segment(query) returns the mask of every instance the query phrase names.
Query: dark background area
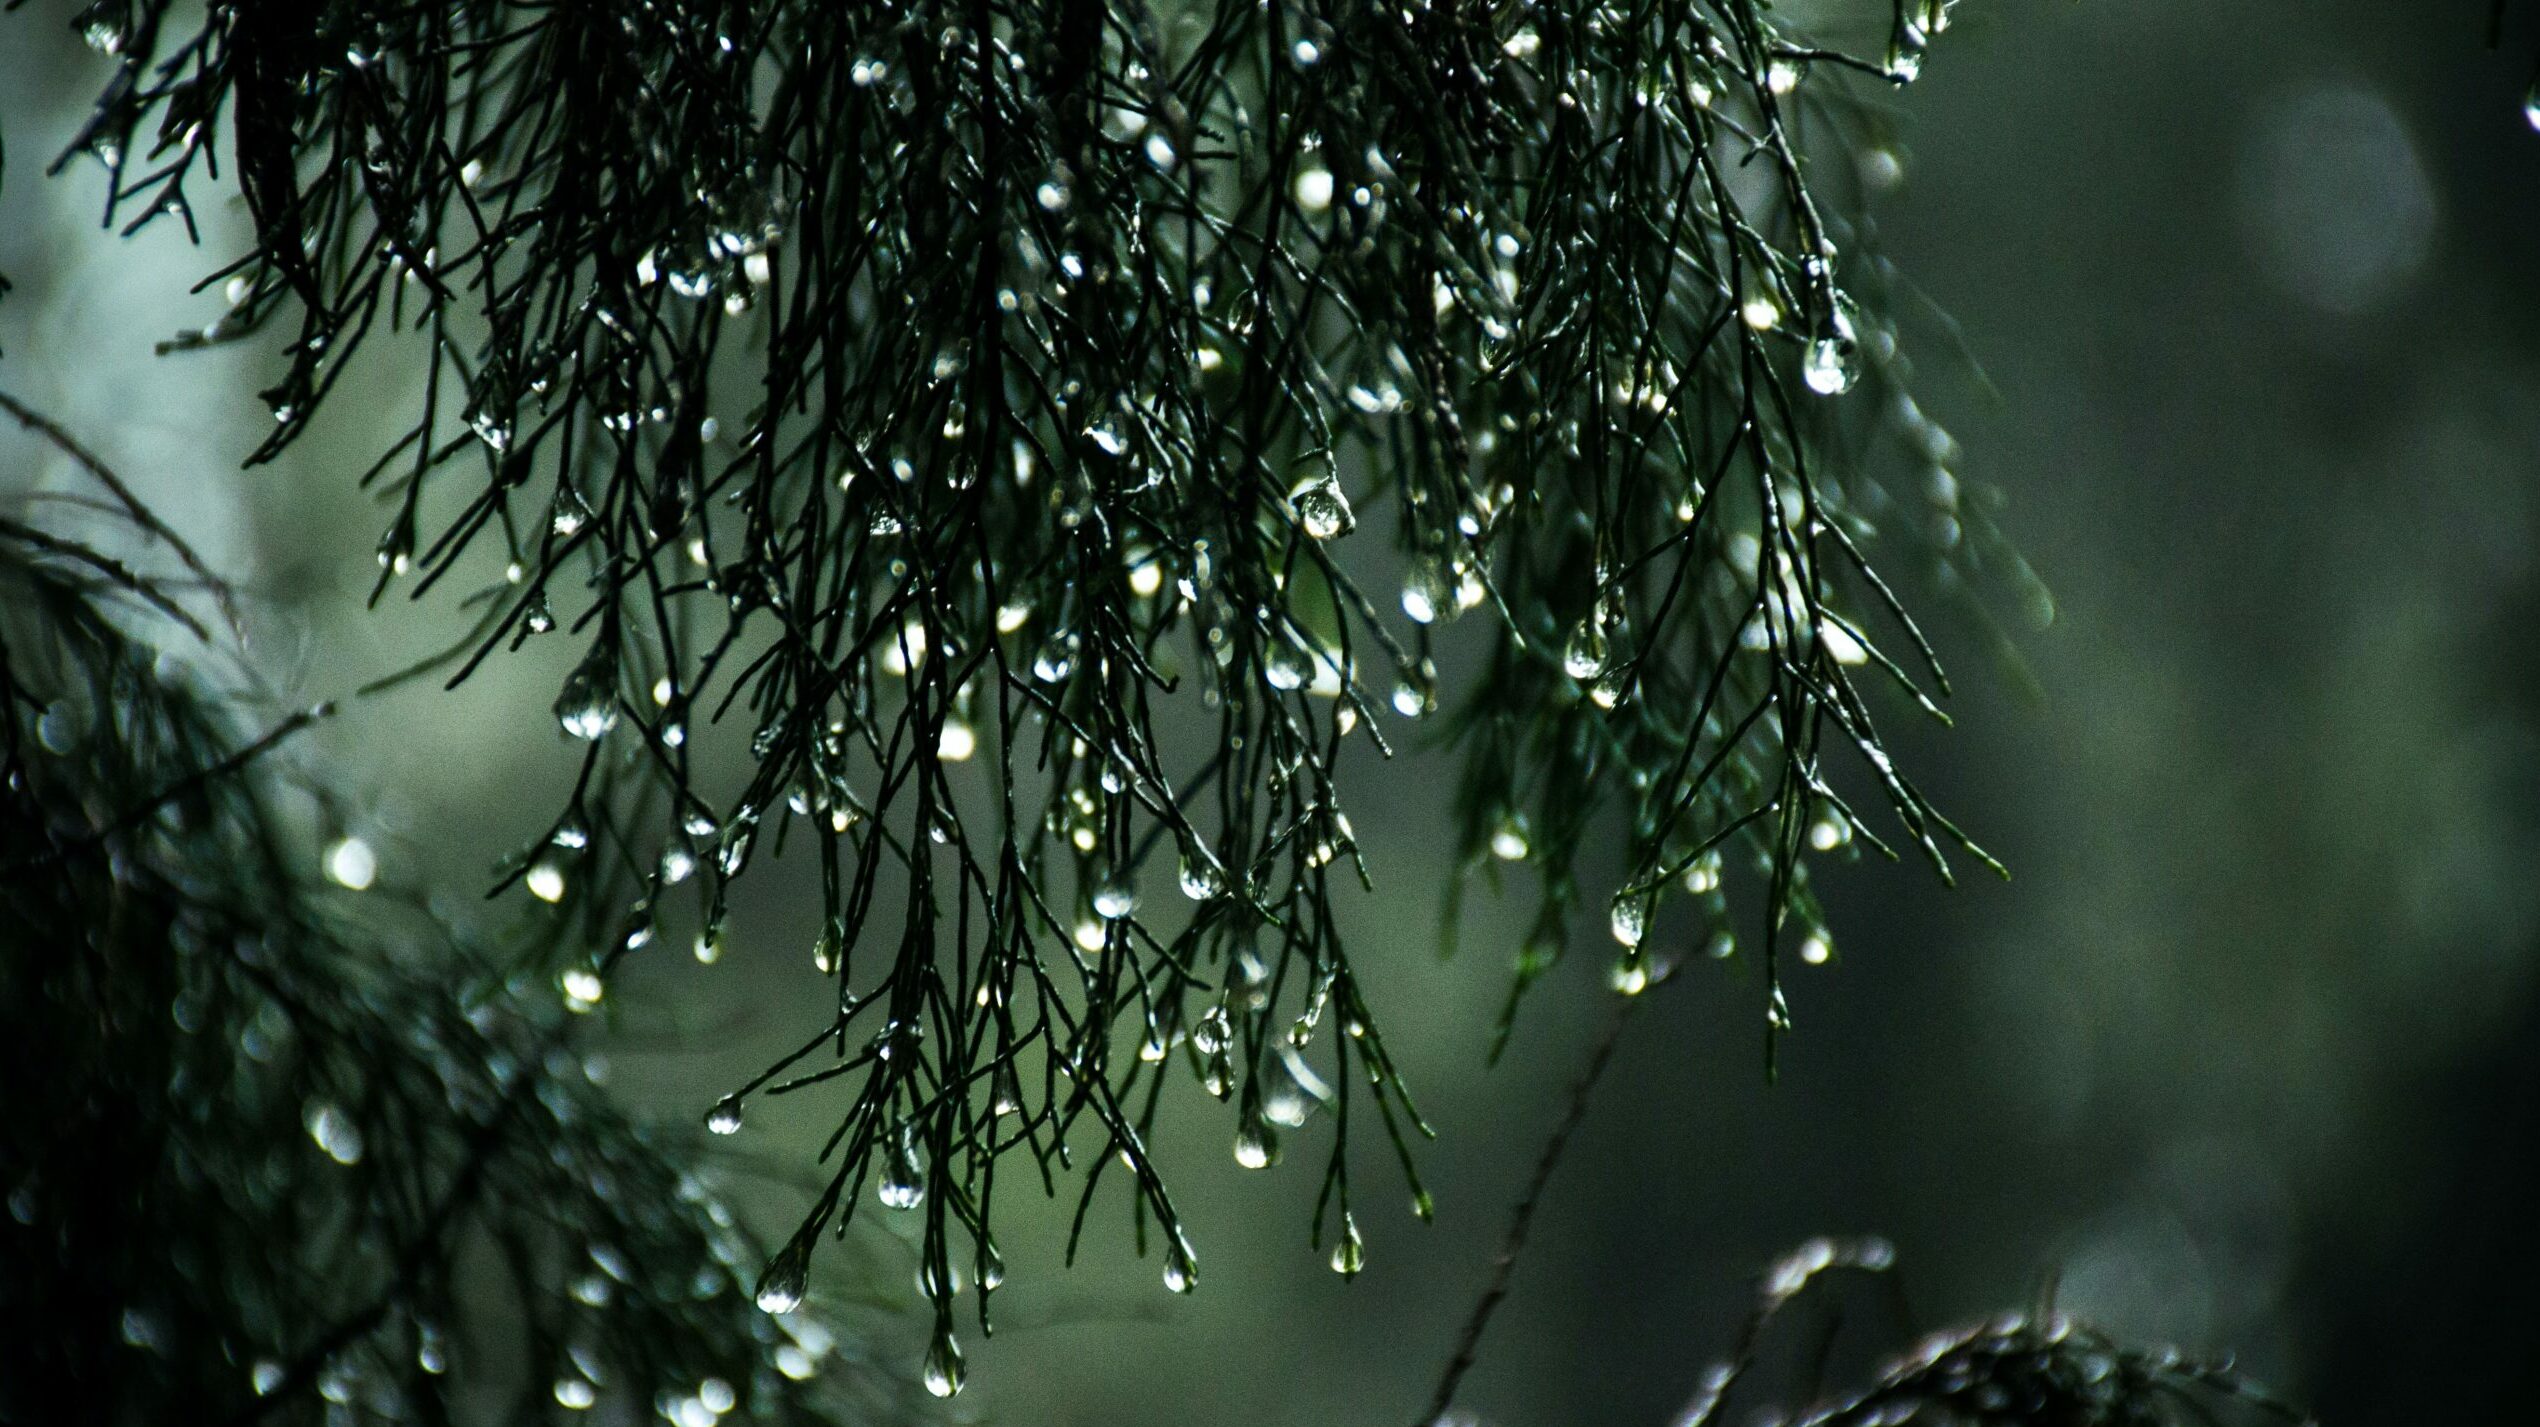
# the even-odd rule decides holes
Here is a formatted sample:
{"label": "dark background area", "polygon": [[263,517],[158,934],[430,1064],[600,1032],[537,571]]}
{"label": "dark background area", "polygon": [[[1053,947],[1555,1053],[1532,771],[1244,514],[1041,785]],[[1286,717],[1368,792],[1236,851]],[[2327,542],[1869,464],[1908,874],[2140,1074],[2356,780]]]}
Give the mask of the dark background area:
{"label": "dark background area", "polygon": [[[1842,954],[1832,968],[1795,968],[1780,1083],[1765,1084],[1756,986],[1701,964],[1639,1017],[1553,1191],[1463,1404],[1492,1424],[1664,1423],[1736,1331],[1759,1267],[1812,1233],[1891,1236],[1914,1322],[1863,1296],[1844,1332],[1863,1349],[2037,1296],[2128,1335],[2223,1351],[2336,1424],[2521,1417],[2540,1266],[2527,1172],[2540,1100],[2540,513],[2539,141],[2520,113],[2540,15],[2517,13],[2502,51],[2483,48],[2486,4],[1967,1],[1900,108],[1906,182],[1879,204],[1886,250],[1958,328],[1990,386],[1967,373],[1931,320],[1909,325],[1926,404],[1963,442],[1962,477],[2005,494],[2001,521],[2058,595],[2054,623],[2019,636],[2042,700],[1958,639],[1958,730],[1909,740],[1927,787],[2016,872],[1944,891],[1920,867],[1866,864],[1827,883]],[[1593,958],[1565,967],[1531,1003],[1511,1059],[1486,1074],[1481,1058],[1523,902],[1469,899],[1460,962],[1436,960],[1447,765],[1415,747],[1363,776],[1352,807],[1381,891],[1350,906],[1362,969],[1441,1140],[1425,1160],[1440,1216],[1364,1213],[1369,1271],[1345,1286],[1304,1245],[1318,1156],[1247,1176],[1227,1158],[1219,1116],[1179,1115],[1163,1137],[1203,1259],[1201,1291],[1171,1299],[1127,1252],[1126,1214],[1097,1214],[1085,1265],[1060,1269],[1066,1202],[1008,1230],[1004,1328],[972,1349],[965,1414],[1055,1424],[1408,1422],[1427,1395],[1542,1137],[1605,1012]],[[336,695],[436,644],[447,608],[361,609],[379,517],[350,482],[376,446],[350,399],[284,466],[236,472],[262,418],[250,396],[269,353],[152,359],[149,343],[217,308],[184,290],[228,250],[217,213],[206,250],[94,235],[95,178],[38,179],[96,73],[74,39],[25,14],[0,23],[0,117],[12,145],[0,263],[22,286],[0,309],[0,382],[90,439],[264,601],[257,656],[294,698]],[[457,696],[417,692],[357,709],[308,750],[375,783],[384,876],[471,893],[488,862],[542,825],[570,771],[545,712],[570,650],[499,660]],[[627,977],[608,1045],[627,1097],[693,1116],[814,1015],[808,875],[768,866],[718,967],[666,958]],[[813,1107],[753,1117],[747,1164],[786,1165],[826,1130]],[[800,1199],[773,1169],[757,1198],[776,1224]],[[923,1327],[912,1315],[884,1361],[914,1365]]]}

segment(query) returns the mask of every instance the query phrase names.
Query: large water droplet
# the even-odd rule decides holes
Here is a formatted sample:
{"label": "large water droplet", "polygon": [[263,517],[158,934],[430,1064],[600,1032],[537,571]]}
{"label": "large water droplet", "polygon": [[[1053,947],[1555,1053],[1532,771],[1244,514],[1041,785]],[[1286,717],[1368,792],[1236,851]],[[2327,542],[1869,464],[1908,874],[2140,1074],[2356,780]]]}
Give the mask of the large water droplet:
{"label": "large water droplet", "polygon": [[1293,691],[1303,686],[1307,676],[1306,662],[1298,650],[1283,640],[1274,640],[1264,656],[1264,680],[1271,688],[1284,692]]}
{"label": "large water droplet", "polygon": [[1240,1121],[1234,1145],[1234,1158],[1241,1167],[1256,1170],[1265,1168],[1276,1162],[1278,1155],[1277,1139],[1257,1108],[1246,1111]]}
{"label": "large water droplet", "polygon": [[1221,870],[1205,852],[1192,850],[1184,853],[1180,862],[1179,883],[1184,896],[1194,901],[1206,901],[1225,894],[1226,880]]}
{"label": "large water droplet", "polygon": [[1584,682],[1595,680],[1607,670],[1610,660],[1609,646],[1598,620],[1591,619],[1576,626],[1565,646],[1563,656],[1563,669],[1571,678]]}
{"label": "large water droplet", "polygon": [[528,886],[528,893],[540,901],[564,901],[564,864],[542,852],[538,860],[528,864],[528,871],[521,873],[521,881]]}
{"label": "large water droplet", "polygon": [[1092,895],[1091,904],[1096,914],[1106,920],[1118,920],[1130,916],[1138,903],[1134,888],[1124,877],[1115,876],[1098,887]]}
{"label": "large water droplet", "polygon": [[1637,948],[1645,936],[1648,905],[1648,896],[1628,889],[1615,897],[1610,907],[1609,926],[1614,940],[1626,948]]}
{"label": "large water droplet", "polygon": [[808,1242],[798,1239],[789,1243],[766,1268],[756,1289],[755,1302],[762,1311],[772,1314],[788,1314],[800,1308],[806,1288],[809,1251]]}
{"label": "large water droplet", "polygon": [[715,1104],[706,1115],[705,1123],[709,1131],[717,1135],[730,1135],[738,1132],[743,1123],[743,1103],[738,1096],[726,1096]]}
{"label": "large water droplet", "polygon": [[314,1142],[331,1158],[345,1166],[357,1164],[364,1156],[364,1142],[360,1129],[341,1109],[328,1100],[311,1101],[304,1111],[304,1126]]}
{"label": "large water droplet", "polygon": [[886,1158],[882,1176],[877,1188],[877,1198],[886,1207],[898,1210],[913,1209],[925,1196],[924,1176],[915,1145],[913,1132],[904,1125]]}
{"label": "large water droplet", "polygon": [[965,1365],[962,1350],[948,1327],[938,1330],[924,1362],[922,1380],[927,1391],[937,1397],[949,1398],[960,1391],[964,1383]]}
{"label": "large water droplet", "polygon": [[1334,473],[1326,471],[1317,474],[1294,488],[1290,494],[1301,527],[1315,540],[1327,540],[1348,534],[1355,527],[1354,515]]}
{"label": "large water droplet", "polygon": [[367,842],[359,837],[346,836],[331,846],[326,859],[326,872],[331,879],[350,890],[365,890],[373,884],[377,871],[376,855]]}
{"label": "large water droplet", "polygon": [[1527,820],[1522,812],[1512,811],[1505,814],[1492,833],[1490,843],[1491,852],[1503,861],[1523,861],[1530,854],[1530,843]]}
{"label": "large water droplet", "polygon": [[1171,1233],[1162,1274],[1163,1281],[1168,1290],[1177,1294],[1188,1294],[1195,1285],[1195,1261],[1186,1241],[1176,1229]]}
{"label": "large water droplet", "polygon": [[1851,389],[1858,378],[1858,344],[1852,323],[1837,299],[1819,326],[1808,348],[1803,365],[1803,377],[1809,389],[1821,395],[1838,395]]}
{"label": "large water droplet", "polygon": [[575,737],[595,741],[609,733],[617,718],[614,661],[597,649],[569,675],[555,703],[554,712],[564,730]]}
{"label": "large water droplet", "polygon": [[1346,1279],[1351,1279],[1363,1270],[1365,1261],[1364,1245],[1353,1215],[1345,1210],[1342,1216],[1342,1232],[1333,1250],[1330,1261],[1331,1269]]}
{"label": "large water droplet", "polygon": [[1438,556],[1425,556],[1414,562],[1407,574],[1401,597],[1403,611],[1414,622],[1426,625],[1442,619],[1451,619],[1461,611],[1455,575],[1448,561]]}

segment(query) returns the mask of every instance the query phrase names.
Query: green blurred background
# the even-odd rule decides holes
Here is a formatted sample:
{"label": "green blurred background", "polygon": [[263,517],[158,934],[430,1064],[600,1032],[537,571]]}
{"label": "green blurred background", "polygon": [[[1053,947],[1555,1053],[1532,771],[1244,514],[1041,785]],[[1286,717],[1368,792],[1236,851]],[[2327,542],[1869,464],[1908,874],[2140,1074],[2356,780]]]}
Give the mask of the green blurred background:
{"label": "green blurred background", "polygon": [[[2058,593],[2055,624],[2022,640],[2043,699],[2026,698],[1961,639],[1957,733],[1912,736],[1908,764],[2017,874],[1944,892],[1920,868],[1868,865],[1829,880],[1841,959],[1797,971],[1780,1083],[1765,1085],[1756,988],[1702,964],[1639,1018],[1552,1195],[1462,1403],[1492,1424],[1664,1423],[1735,1332],[1760,1265],[1812,1233],[1893,1237],[1912,1320],[1858,1297],[1842,1340],[1862,1350],[2037,1295],[2127,1334],[2240,1353],[2251,1371],[2345,1423],[2522,1418],[2540,1264],[2527,1172],[2540,1096],[2540,693],[2531,625],[2540,611],[2539,141],[2520,113],[2540,14],[2517,14],[2503,50],[2483,49],[2484,0],[2224,5],[2205,0],[1968,0],[1901,110],[1906,182],[1879,205],[1887,251],[1959,326],[1989,388],[1925,341],[1925,402],[1965,444],[1965,476],[2008,495],[2001,521]],[[1066,1211],[1009,1191],[1005,1310],[956,1414],[1024,1424],[1409,1422],[1425,1399],[1559,1100],[1605,1013],[1592,957],[1564,968],[1531,1005],[1509,1062],[1482,1069],[1520,904],[1471,899],[1458,963],[1435,958],[1447,765],[1415,748],[1384,768],[1362,759],[1353,810],[1382,890],[1347,906],[1363,972],[1441,1139],[1426,1159],[1439,1219],[1366,1213],[1369,1270],[1345,1285],[1305,1245],[1317,1134],[1265,1176],[1231,1163],[1223,1114],[1170,1117],[1163,1144],[1201,1252],[1201,1291],[1173,1299],[1126,1249],[1126,1213],[1097,1211],[1084,1265],[1060,1269]],[[96,171],[39,179],[101,72],[41,11],[0,22],[0,118],[12,155],[0,220],[0,385],[66,422],[259,595],[255,657],[294,701],[339,695],[447,637],[446,603],[361,610],[382,515],[352,485],[379,441],[356,392],[281,466],[237,471],[264,419],[250,394],[274,366],[263,345],[157,360],[149,344],[220,310],[186,287],[234,249],[242,215],[207,202],[204,251],[165,226],[126,246],[95,230]],[[376,789],[359,833],[381,848],[384,874],[470,903],[490,861],[543,829],[572,772],[545,708],[574,652],[559,644],[495,662],[455,696],[419,690],[356,708],[304,751]],[[808,957],[814,891],[799,859],[762,868],[720,966],[665,955],[622,976],[596,1040],[631,1100],[691,1118],[822,1013]],[[802,1202],[788,1173],[827,1128],[812,1103],[759,1110],[735,1152],[771,1225]],[[884,1362],[913,1371],[923,1325],[906,1315],[885,1329]],[[871,1230],[885,1293],[908,1302],[907,1253]],[[11,431],[0,451],[18,472],[48,458]],[[835,1254],[821,1292],[871,1293]]]}

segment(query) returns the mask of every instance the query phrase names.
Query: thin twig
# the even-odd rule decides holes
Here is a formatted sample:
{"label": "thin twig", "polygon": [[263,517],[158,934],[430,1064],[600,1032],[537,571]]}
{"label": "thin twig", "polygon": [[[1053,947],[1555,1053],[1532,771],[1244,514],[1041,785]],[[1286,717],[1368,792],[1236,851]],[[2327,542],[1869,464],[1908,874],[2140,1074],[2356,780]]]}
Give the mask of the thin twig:
{"label": "thin twig", "polygon": [[1531,1178],[1513,1212],[1488,1284],[1474,1305],[1431,1400],[1414,1427],[1428,1427],[1447,1413],[1463,1378],[1476,1359],[1480,1342],[1490,1321],[1509,1292],[1517,1262],[1527,1242],[1533,1219],[1552,1175],[1589,1108],[1593,1092],[1612,1059],[1629,1018],[1645,996],[1618,997],[1614,1013],[1572,1090],[1564,1112],[1545,1142]]}
{"label": "thin twig", "polygon": [[210,591],[224,621],[234,634],[242,628],[229,585],[217,576],[185,540],[159,518],[103,460],[85,448],[62,427],[0,389],[0,408],[69,456],[115,495],[138,527],[169,544],[179,559]]}

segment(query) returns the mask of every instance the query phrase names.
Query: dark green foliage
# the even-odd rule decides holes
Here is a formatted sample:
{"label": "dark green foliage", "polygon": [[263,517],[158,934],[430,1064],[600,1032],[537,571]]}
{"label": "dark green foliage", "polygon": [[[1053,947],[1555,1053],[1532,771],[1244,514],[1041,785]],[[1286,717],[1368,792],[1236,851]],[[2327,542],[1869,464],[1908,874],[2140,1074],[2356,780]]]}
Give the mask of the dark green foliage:
{"label": "dark green foliage", "polygon": [[[579,930],[544,968],[604,970],[665,899],[690,893],[717,937],[729,881],[785,841],[819,867],[828,918],[814,955],[836,984],[777,1076],[835,1097],[834,1173],[774,1273],[787,1278],[878,1177],[887,1203],[924,1205],[923,1278],[992,1277],[996,1167],[1019,1150],[1039,1183],[1086,1155],[1085,1196],[1122,1165],[1182,1287],[1191,1253],[1144,1143],[1176,1063],[1234,1108],[1239,1159],[1258,1164],[1326,1097],[1339,1105],[1319,1224],[1353,1236],[1349,1106],[1372,1106],[1406,1173],[1419,1124],[1334,926],[1335,872],[1362,868],[1342,806],[1341,749],[1433,713],[1467,757],[1459,847],[1538,863],[1543,894],[1518,986],[1552,964],[1581,903],[1623,943],[1618,988],[1649,984],[1652,921],[1677,902],[1725,955],[1739,883],[1772,1028],[1787,1022],[1775,970],[1793,945],[1826,955],[1807,858],[1882,842],[1856,803],[1882,804],[1936,868],[1961,835],[1890,761],[1873,716],[1874,685],[1935,716],[1940,666],[1864,549],[1901,536],[1911,570],[1957,592],[2017,566],[1948,470],[1950,439],[1915,411],[1864,209],[1888,142],[1870,96],[1917,73],[1946,3],[1862,4],[1810,39],[1753,0],[1655,0],[1643,5],[946,3],[214,3],[200,24],[161,0],[100,0],[77,21],[116,71],[76,149],[106,164],[125,230],[190,209],[226,131],[258,245],[222,271],[232,310],[177,348],[282,329],[268,458],[302,435],[370,337],[410,330],[428,341],[420,401],[368,479],[389,507],[378,588],[474,587],[484,615],[452,674],[559,626],[588,650],[557,703],[584,775],[548,837],[512,865]],[[1572,862],[1604,827],[1618,827],[1629,878],[1610,904],[1580,892]],[[1468,693],[1440,686],[1442,627],[1466,610],[1488,624]],[[752,770],[718,782],[699,746],[731,724]],[[1186,750],[1164,711],[1203,708],[1213,744]],[[938,1298],[938,1356],[952,1354],[950,1295]]]}
{"label": "dark green foliage", "polygon": [[760,1250],[737,1228],[685,1141],[630,1122],[596,1086],[560,1012],[507,975],[523,948],[481,941],[383,889],[362,898],[311,885],[287,804],[327,795],[283,782],[269,751],[326,709],[307,710],[248,742],[230,710],[152,648],[218,608],[76,541],[0,517],[0,1077],[10,1103],[0,1122],[0,1321],[12,1325],[0,1380],[0,1422],[540,1421],[587,1391],[690,1413],[715,1403],[779,1420],[863,1422],[894,1415],[897,1375],[833,1372],[790,1380],[833,1335],[807,1319],[780,1324],[749,1303]]}
{"label": "dark green foliage", "polygon": [[[2125,1345],[2049,1307],[2032,1314],[2012,1313],[1928,1336],[1880,1368],[1867,1388],[1820,1397],[1798,1418],[1810,1427],[2186,1427],[2217,1427],[2227,1421],[2311,1423],[2304,1414],[2278,1401],[2223,1362],[2192,1359],[2172,1349],[2141,1349]],[[1710,1370],[1698,1395],[1676,1419],[1678,1427],[1711,1427],[1740,1418],[1729,1415],[1782,1316],[1833,1272],[1884,1275],[1894,1266],[1894,1248],[1881,1239],[1811,1241],[1768,1269],[1759,1285],[1757,1306],[1730,1360]],[[1819,1373],[1840,1317],[1836,1316],[1817,1354]]]}

